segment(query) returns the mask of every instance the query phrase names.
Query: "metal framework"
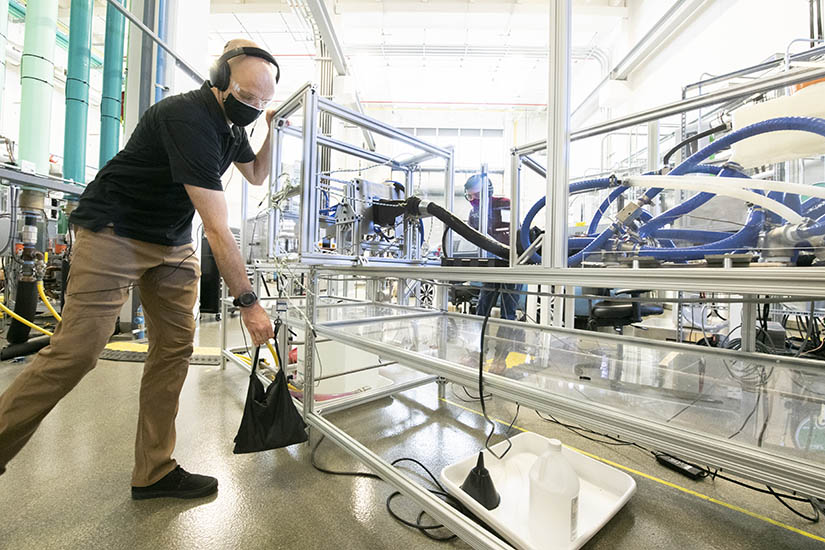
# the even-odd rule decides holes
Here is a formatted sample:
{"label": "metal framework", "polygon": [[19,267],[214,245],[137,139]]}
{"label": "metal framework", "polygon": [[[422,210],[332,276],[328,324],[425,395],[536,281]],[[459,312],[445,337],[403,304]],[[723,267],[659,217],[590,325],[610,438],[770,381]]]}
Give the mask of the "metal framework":
{"label": "metal framework", "polygon": [[[396,258],[367,257],[358,250],[348,254],[320,250],[318,244],[322,236],[319,212],[321,192],[324,186],[321,180],[332,181],[329,176],[319,171],[319,148],[325,148],[371,163],[375,166],[385,166],[404,175],[404,198],[411,196],[414,171],[421,162],[437,157],[444,161],[444,190],[448,209],[452,208],[454,169],[453,151],[434,145],[368,116],[337,104],[319,95],[315,86],[307,82],[279,107],[272,121],[273,166],[267,198],[268,204],[276,206],[269,209],[268,223],[270,236],[279,234],[285,214],[283,205],[290,197],[299,197],[299,210],[296,217],[298,250],[277,250],[277,240],[270,238],[267,255],[269,259],[295,252],[297,262],[306,264],[351,263],[356,262],[416,264],[424,262],[420,257],[418,247],[411,245],[419,239],[418,226],[408,221],[404,223],[402,241],[404,245],[403,256]],[[319,133],[319,118],[322,112],[365,131],[380,135],[413,148],[418,153],[405,160],[397,160],[381,152],[369,150]],[[289,188],[285,185],[282,171],[284,138],[300,138],[302,144],[300,185]],[[303,118],[302,127],[290,126],[289,119],[300,112]],[[247,218],[247,203],[243,199],[242,206],[243,219]],[[351,227],[358,228],[359,216],[354,216]],[[356,230],[352,240],[357,240]]]}
{"label": "metal framework", "polygon": [[[425,160],[438,157],[445,161],[445,208],[453,210],[453,153],[320,97],[312,85],[307,83],[282,104],[273,120],[273,169],[267,198],[270,205],[291,196],[299,198],[297,250],[279,250],[272,236],[280,234],[281,212],[270,209],[268,259],[252,267],[256,286],[261,272],[282,271],[289,251],[289,277],[302,276],[302,306],[304,321],[287,321],[303,325],[303,415],[311,428],[333,440],[476,549],[511,547],[409,480],[405,475],[322,416],[333,412],[431,382],[449,380],[470,385],[478,380],[478,371],[448,359],[446,333],[439,334],[437,356],[359,337],[345,329],[386,322],[466,320],[465,316],[446,312],[446,288],[441,285],[435,310],[425,311],[407,307],[406,281],[478,281],[556,286],[641,287],[649,289],[715,292],[742,296],[762,294],[793,296],[798,300],[825,298],[825,268],[683,268],[642,269],[637,265],[628,268],[572,269],[561,266],[520,266],[516,238],[519,218],[520,171],[523,164],[545,178],[548,172],[529,155],[548,147],[545,140],[513,149],[511,161],[511,247],[509,268],[444,268],[428,264],[416,254],[417,227],[405,222],[403,257],[365,259],[359,254],[331,254],[317,249],[321,228],[318,216],[322,176],[319,172],[319,148],[326,148],[406,174],[406,195],[410,196],[413,168]],[[688,429],[498,376],[487,375],[486,388],[498,396],[636,441],[761,482],[813,496],[825,497],[825,477],[820,466],[756,446],[739,443],[705,432],[701,426]],[[426,376],[342,400],[315,403],[316,347],[319,338],[330,339],[421,371]],[[761,92],[825,76],[823,67],[806,67],[651,109],[570,133],[564,124],[551,124],[555,143],[593,136]],[[388,279],[398,279],[400,314],[324,321],[317,316],[327,305],[321,303],[331,290],[321,283],[325,275],[363,278],[368,284],[367,300],[357,304],[376,304],[374,288]],[[354,126],[411,146],[421,153],[403,162],[377,151],[370,151],[319,133],[319,113],[325,113]],[[599,334],[607,343],[704,355],[715,360],[768,361],[765,356],[719,351],[697,351],[696,347]],[[302,139],[300,185],[288,187],[282,179],[283,143],[286,138]],[[510,325],[561,338],[581,334],[573,329],[497,321],[502,326]],[[221,332],[222,365],[229,361],[244,366],[227,347],[226,324],[229,301],[224,290]],[[554,51],[551,81],[558,83],[556,94],[567,84],[565,78],[567,56]],[[561,8],[551,21],[551,30],[559,39],[554,48],[561,48],[569,24],[569,13]],[[562,258],[567,231],[556,230],[545,242],[549,257]],[[548,181],[547,196],[566,197],[567,178],[557,176]],[[772,359],[779,368],[811,370],[813,361]],[[548,227],[565,227],[559,217],[566,214],[557,202],[548,210]],[[566,173],[566,154],[553,155],[553,172]],[[567,107],[560,96],[551,116],[567,116]],[[288,119],[302,110],[302,126],[289,126]]]}

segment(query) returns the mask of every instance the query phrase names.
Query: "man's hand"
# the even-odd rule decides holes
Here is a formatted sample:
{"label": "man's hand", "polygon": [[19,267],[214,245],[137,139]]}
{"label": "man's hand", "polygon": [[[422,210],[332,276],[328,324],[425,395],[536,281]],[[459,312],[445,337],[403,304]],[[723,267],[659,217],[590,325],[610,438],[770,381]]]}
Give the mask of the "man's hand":
{"label": "man's hand", "polygon": [[258,302],[250,307],[240,307],[241,317],[251,337],[254,346],[261,346],[274,336],[273,324],[266,312]]}
{"label": "man's hand", "polygon": [[271,123],[274,116],[276,112],[276,109],[268,109],[265,114],[268,132],[271,127]]}

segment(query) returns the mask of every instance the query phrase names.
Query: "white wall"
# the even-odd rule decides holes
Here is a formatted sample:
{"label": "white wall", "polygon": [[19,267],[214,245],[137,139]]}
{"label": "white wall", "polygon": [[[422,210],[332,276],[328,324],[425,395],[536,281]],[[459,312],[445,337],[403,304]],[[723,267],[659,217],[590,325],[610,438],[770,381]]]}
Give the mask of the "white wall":
{"label": "white wall", "polygon": [[[602,94],[602,105],[608,108],[611,118],[680,100],[684,86],[712,75],[718,75],[759,63],[777,54],[783,54],[790,40],[808,36],[808,0],[717,0],[710,1],[682,26],[622,84],[617,83],[611,93]],[[630,13],[624,45],[615,49],[612,62],[616,63],[638,41],[672,4],[672,0],[628,0]],[[580,177],[592,173],[602,166],[602,135],[572,143],[571,152],[571,177]],[[629,143],[627,136],[614,136],[605,141],[606,151],[613,163],[625,159],[631,149],[641,150],[646,148],[646,125],[622,131],[637,133],[636,145]],[[606,111],[596,112],[583,126],[605,119]],[[592,209],[601,201],[600,197],[586,200]],[[677,125],[680,117],[671,117],[662,123]],[[676,142],[672,141],[660,147],[660,155]],[[646,151],[637,158],[641,165],[646,164]],[[806,44],[796,44],[794,52],[804,49]],[[695,118],[698,113],[692,112],[688,118]],[[607,169],[616,167],[608,163]]]}

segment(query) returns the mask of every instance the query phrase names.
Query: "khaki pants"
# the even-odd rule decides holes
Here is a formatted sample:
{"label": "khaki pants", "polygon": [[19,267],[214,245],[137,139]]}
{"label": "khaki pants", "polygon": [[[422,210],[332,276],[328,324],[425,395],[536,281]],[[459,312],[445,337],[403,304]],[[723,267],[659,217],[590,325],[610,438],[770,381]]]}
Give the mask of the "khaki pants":
{"label": "khaki pants", "polygon": [[79,227],[72,253],[72,261],[63,314],[49,345],[34,358],[0,397],[0,473],[31,437],[45,416],[96,364],[99,356],[114,330],[115,322],[128,295],[129,286],[138,285],[149,337],[149,346],[141,382],[134,469],[131,483],[135,486],[147,486],[156,482],[177,466],[171,457],[175,444],[175,420],[180,392],[186,376],[193,345],[195,322],[193,314],[200,271],[193,244],[178,246],[163,246],[117,236],[110,227],[97,232]]}

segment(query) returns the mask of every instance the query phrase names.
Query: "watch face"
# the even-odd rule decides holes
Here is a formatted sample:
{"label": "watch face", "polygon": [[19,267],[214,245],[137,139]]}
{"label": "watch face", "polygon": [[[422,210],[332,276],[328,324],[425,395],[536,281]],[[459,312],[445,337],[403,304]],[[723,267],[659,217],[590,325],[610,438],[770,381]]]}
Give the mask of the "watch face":
{"label": "watch face", "polygon": [[257,301],[257,297],[253,292],[248,292],[243,294],[239,297],[239,301],[242,307],[247,307],[253,305]]}

